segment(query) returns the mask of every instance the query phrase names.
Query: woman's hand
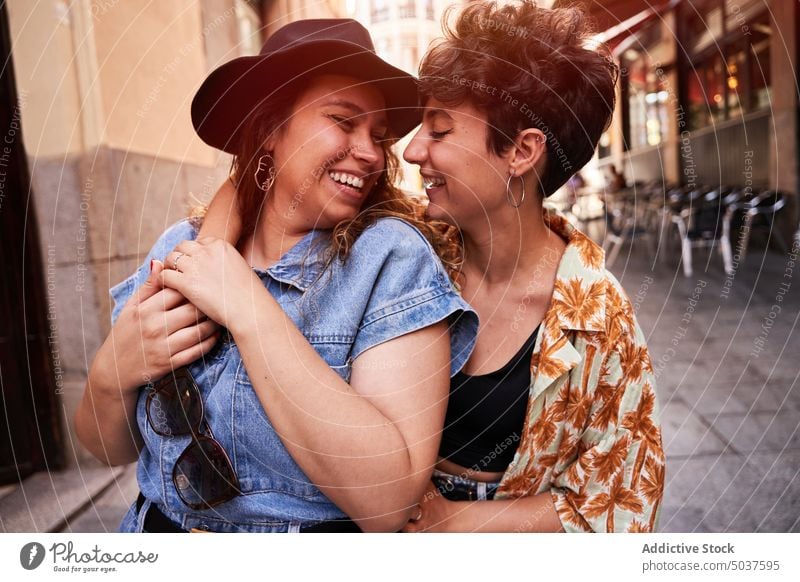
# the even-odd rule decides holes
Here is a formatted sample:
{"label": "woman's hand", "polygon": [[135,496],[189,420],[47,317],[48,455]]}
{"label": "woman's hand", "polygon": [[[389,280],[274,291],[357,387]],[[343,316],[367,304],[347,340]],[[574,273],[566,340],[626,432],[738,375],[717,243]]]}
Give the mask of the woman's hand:
{"label": "woman's hand", "polygon": [[162,377],[172,370],[187,365],[209,352],[216,342],[219,334],[218,327],[176,290],[163,288],[160,281],[160,274],[164,267],[160,261],[154,260],[151,264],[151,273],[147,280],[130,299],[121,312],[107,339],[101,347],[93,364],[92,376],[102,385],[125,393]]}
{"label": "woman's hand", "polygon": [[232,245],[221,239],[208,237],[197,241],[183,241],[165,259],[166,268],[162,271],[160,279],[163,286],[178,291],[209,317],[230,330],[237,318],[248,317],[243,315],[253,310],[253,292],[265,292],[261,282],[241,255]]}
{"label": "woman's hand", "polygon": [[452,520],[464,506],[464,502],[454,502],[445,498],[435,485],[431,482],[418,504],[420,509],[416,512],[418,518],[410,520],[401,531],[407,533],[459,531],[453,527]]}

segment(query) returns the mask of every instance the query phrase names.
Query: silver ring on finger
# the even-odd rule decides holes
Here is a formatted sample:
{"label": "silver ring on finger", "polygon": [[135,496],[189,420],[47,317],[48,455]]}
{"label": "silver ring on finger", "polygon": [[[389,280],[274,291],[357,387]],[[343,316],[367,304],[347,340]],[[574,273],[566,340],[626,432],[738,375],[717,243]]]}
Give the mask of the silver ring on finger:
{"label": "silver ring on finger", "polygon": [[178,264],[179,261],[184,255],[185,257],[185,253],[181,253],[179,252],[177,256],[173,259],[172,264],[172,270],[179,271]]}

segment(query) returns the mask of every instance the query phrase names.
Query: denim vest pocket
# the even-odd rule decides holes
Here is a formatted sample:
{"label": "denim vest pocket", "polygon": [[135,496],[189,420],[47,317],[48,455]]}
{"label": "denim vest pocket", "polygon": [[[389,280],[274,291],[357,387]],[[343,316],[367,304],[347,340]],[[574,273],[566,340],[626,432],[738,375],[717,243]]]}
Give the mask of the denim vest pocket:
{"label": "denim vest pocket", "polygon": [[312,501],[325,501],[325,497],[310,481],[287,451],[270,421],[242,365],[240,365],[232,390],[232,406],[230,424],[232,431],[232,445],[230,454],[243,494],[270,493],[286,494]]}

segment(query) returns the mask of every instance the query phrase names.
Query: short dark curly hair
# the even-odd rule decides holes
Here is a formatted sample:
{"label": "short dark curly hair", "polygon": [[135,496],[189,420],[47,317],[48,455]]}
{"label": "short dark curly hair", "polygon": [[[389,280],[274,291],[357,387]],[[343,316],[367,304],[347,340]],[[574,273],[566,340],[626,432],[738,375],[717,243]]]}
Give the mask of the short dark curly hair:
{"label": "short dark curly hair", "polygon": [[449,11],[443,19],[445,36],[430,49],[420,65],[421,94],[452,106],[468,102],[486,112],[489,126],[487,147],[498,155],[507,150],[520,130],[537,127],[547,138],[547,159],[539,187],[544,196],[552,194],[592,158],[601,135],[609,125],[614,109],[618,68],[603,45],[592,46],[591,37],[594,31],[581,8],[540,8],[532,0],[523,0],[517,3],[501,5],[494,1],[470,2],[459,15],[452,26],[447,24]]}

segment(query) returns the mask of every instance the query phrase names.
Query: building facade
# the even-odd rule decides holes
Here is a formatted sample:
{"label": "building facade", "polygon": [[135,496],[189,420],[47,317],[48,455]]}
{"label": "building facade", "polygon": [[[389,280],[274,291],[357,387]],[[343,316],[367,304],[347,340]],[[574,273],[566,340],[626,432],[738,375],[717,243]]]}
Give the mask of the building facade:
{"label": "building facade", "polygon": [[16,183],[16,188],[3,188],[4,203],[0,209],[4,249],[25,254],[25,260],[9,262],[3,283],[15,281],[3,301],[2,358],[4,417],[13,420],[0,433],[0,484],[21,480],[32,472],[94,463],[73,436],[72,417],[83,392],[90,362],[110,328],[110,288],[136,269],[160,233],[202,200],[207,200],[227,174],[230,160],[199,141],[189,120],[192,95],[210,70],[231,58],[256,52],[261,47],[260,7],[241,0],[179,0],[155,3],[122,2],[115,0],[11,0],[1,5],[4,31],[3,110],[13,112],[5,136],[21,154],[16,165],[5,168],[4,184]]}
{"label": "building facade", "polygon": [[622,169],[629,183],[663,182],[665,186],[730,186],[756,189],[778,189],[787,193],[787,207],[779,214],[775,225],[789,242],[798,227],[797,193],[800,186],[798,171],[798,92],[797,75],[800,4],[783,0],[698,0],[652,3],[641,12],[601,37],[609,43],[622,71],[614,122],[600,143],[598,164],[599,168],[613,164]]}

